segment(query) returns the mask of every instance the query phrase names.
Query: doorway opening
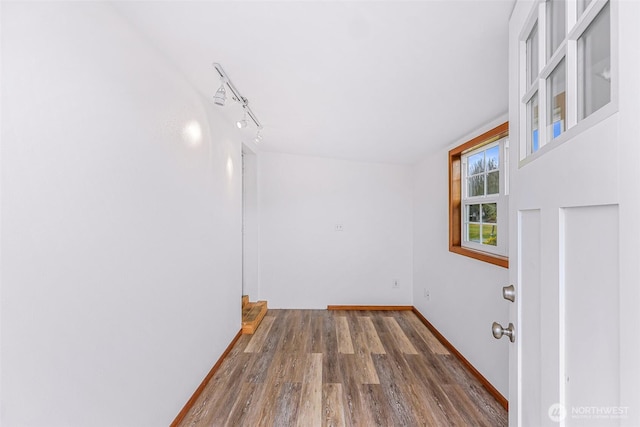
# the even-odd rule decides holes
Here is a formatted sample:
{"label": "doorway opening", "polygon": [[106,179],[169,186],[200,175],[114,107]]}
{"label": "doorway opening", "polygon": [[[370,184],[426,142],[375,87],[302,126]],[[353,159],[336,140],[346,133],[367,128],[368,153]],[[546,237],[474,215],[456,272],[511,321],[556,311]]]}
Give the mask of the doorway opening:
{"label": "doorway opening", "polygon": [[260,297],[259,290],[258,265],[258,240],[259,236],[258,229],[258,178],[257,157],[255,153],[250,147],[243,145],[242,152],[242,327],[243,333],[252,334],[255,330],[266,313],[267,309],[266,301],[249,302],[251,298],[255,301]]}

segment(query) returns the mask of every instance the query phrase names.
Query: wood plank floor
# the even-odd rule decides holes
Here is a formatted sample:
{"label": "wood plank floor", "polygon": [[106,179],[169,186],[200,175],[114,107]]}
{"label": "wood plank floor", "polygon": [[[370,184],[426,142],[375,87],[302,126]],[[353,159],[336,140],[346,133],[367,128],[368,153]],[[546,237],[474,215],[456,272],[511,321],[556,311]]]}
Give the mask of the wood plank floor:
{"label": "wood plank floor", "polygon": [[184,419],[180,426],[413,426],[507,426],[507,413],[454,356],[450,354],[411,311],[269,310],[255,334],[242,336]]}

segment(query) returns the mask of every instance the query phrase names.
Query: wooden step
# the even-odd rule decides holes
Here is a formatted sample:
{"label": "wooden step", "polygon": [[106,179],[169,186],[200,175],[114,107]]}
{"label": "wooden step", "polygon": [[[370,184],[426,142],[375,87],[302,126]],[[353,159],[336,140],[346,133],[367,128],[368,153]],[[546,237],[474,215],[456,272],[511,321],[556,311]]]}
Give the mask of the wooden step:
{"label": "wooden step", "polygon": [[243,295],[242,298],[242,307],[244,310],[245,306],[249,303],[249,296],[247,295]]}
{"label": "wooden step", "polygon": [[259,301],[254,303],[248,302],[243,306],[242,317],[242,334],[253,334],[266,314],[268,309],[266,301]]}

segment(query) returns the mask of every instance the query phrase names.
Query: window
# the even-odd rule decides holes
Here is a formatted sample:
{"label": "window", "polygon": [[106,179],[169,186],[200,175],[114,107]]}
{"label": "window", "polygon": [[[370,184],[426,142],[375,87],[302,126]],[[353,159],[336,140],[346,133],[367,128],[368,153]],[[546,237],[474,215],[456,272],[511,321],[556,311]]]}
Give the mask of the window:
{"label": "window", "polygon": [[526,121],[525,134],[520,137],[520,161],[558,140],[563,142],[565,133],[574,127],[580,127],[584,121],[593,124],[609,115],[615,107],[602,108],[612,104],[611,33],[611,17],[609,0],[538,0],[521,39],[522,58],[522,113]]}
{"label": "window", "polygon": [[507,184],[508,122],[503,124],[453,149],[449,153],[450,200],[449,211],[449,222],[450,232],[449,247],[450,251],[508,268],[507,247],[508,240],[507,233],[508,225]]}
{"label": "window", "polygon": [[611,98],[611,76],[610,53],[610,14],[608,3],[590,24],[577,41],[578,53],[578,98],[579,120],[583,119],[610,102]]}
{"label": "window", "polygon": [[506,227],[498,227],[498,219],[502,219],[504,212],[499,212],[498,207],[502,205],[504,191],[500,191],[500,179],[503,174],[503,156],[505,138],[495,142],[462,154],[462,209],[463,213],[462,226],[463,233],[462,246],[498,254],[505,255],[504,236],[498,234],[499,230],[506,231]]}

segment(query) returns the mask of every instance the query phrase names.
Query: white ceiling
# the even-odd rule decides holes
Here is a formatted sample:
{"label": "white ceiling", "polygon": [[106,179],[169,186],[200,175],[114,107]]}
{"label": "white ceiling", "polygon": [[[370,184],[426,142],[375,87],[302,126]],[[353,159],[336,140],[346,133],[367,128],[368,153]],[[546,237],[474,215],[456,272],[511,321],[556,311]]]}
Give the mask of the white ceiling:
{"label": "white ceiling", "polygon": [[[118,2],[115,7],[158,49],[166,55],[201,93],[211,99],[220,83],[212,62],[220,62],[264,126],[261,148],[270,151],[390,163],[413,163],[435,148],[444,147],[507,111],[507,82],[508,20],[515,0],[425,0],[404,2],[396,1],[218,1]],[[240,107],[225,107],[229,113],[240,116]]]}

